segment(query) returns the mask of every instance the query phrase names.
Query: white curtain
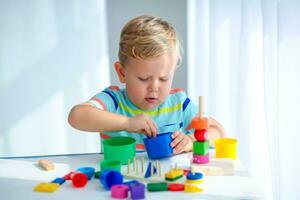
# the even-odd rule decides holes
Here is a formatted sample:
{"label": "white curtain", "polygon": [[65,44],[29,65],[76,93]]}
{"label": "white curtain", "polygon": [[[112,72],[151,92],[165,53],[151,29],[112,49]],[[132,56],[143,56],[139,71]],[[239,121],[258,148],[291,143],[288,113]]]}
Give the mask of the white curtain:
{"label": "white curtain", "polygon": [[300,108],[297,104],[300,100],[299,90],[300,86],[300,58],[299,54],[300,50],[300,1],[258,0],[250,1],[233,0],[229,1],[188,0],[188,50],[187,54],[188,62],[188,91],[194,100],[200,95],[204,96],[206,100],[205,106],[207,114],[216,118],[224,125],[229,137],[236,137],[239,142],[239,157],[243,164],[254,178],[259,186],[264,190],[266,199],[300,199],[299,186],[299,173],[300,167],[296,152],[299,139],[299,118]]}

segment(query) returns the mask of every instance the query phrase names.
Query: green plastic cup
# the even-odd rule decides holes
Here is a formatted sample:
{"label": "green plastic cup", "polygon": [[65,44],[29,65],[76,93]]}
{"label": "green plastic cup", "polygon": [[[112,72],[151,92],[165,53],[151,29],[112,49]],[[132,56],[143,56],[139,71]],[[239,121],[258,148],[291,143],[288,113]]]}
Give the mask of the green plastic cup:
{"label": "green plastic cup", "polygon": [[101,171],[108,169],[113,170],[119,171],[120,173],[121,166],[121,162],[117,160],[103,160],[101,161],[100,162],[100,167]]}
{"label": "green plastic cup", "polygon": [[136,141],[134,138],[128,137],[113,137],[103,140],[104,160],[116,160],[120,161],[122,165],[127,164],[128,160],[129,158],[131,163],[132,162],[134,155],[135,157],[136,149]]}

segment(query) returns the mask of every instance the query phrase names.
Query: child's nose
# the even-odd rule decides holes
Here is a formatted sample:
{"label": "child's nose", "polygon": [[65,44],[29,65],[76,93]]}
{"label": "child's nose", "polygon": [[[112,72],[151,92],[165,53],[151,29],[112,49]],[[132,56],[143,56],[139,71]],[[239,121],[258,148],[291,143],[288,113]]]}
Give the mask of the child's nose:
{"label": "child's nose", "polygon": [[148,88],[150,92],[157,92],[159,88],[159,82],[154,80],[154,81],[151,82]]}

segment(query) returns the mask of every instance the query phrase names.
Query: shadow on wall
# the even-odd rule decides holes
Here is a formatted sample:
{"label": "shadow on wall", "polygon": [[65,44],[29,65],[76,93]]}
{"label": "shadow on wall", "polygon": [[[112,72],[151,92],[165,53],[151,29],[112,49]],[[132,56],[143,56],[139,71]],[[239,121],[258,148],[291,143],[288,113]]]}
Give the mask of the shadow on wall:
{"label": "shadow on wall", "polygon": [[[74,1],[70,2],[62,1],[42,1],[10,2],[6,1],[0,3],[0,26],[1,30],[0,37],[0,106],[1,110],[0,141],[1,146],[0,155],[12,152],[17,145],[24,145],[22,138],[34,136],[27,146],[38,145],[42,148],[42,143],[47,144],[52,134],[46,129],[51,129],[50,125],[60,124],[55,128],[65,141],[61,143],[66,146],[61,150],[67,150],[69,137],[67,133],[72,130],[67,123],[67,117],[69,110],[74,104],[79,103],[99,91],[102,83],[100,79],[101,74],[108,76],[107,66],[99,66],[107,59],[107,52],[105,18],[105,1],[94,1]],[[58,94],[62,94],[62,107],[52,106],[49,110],[49,101]],[[22,125],[22,133],[15,133],[20,131],[18,127],[21,122],[33,116],[33,119]],[[63,119],[64,121],[57,121]]]}

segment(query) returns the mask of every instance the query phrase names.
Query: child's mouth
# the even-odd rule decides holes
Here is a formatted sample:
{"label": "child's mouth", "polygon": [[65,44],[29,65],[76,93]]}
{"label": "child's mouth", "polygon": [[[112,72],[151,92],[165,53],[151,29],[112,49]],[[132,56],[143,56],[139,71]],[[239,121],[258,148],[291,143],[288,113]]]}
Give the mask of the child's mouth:
{"label": "child's mouth", "polygon": [[158,100],[158,98],[145,98],[145,100],[149,103],[156,103]]}

